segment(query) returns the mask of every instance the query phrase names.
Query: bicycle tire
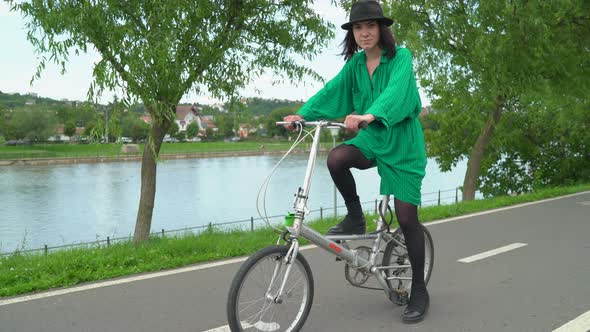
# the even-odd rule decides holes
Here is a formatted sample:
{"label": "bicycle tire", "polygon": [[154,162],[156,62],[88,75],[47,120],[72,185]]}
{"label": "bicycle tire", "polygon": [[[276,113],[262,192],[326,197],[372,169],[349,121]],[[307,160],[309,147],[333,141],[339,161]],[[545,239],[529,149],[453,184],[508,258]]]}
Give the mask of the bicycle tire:
{"label": "bicycle tire", "polygon": [[[274,268],[277,263],[285,267],[283,260],[290,247],[277,245],[264,248],[256,252],[245,261],[233,279],[229,292],[227,304],[227,318],[231,332],[250,330],[260,331],[300,331],[310,312],[313,300],[314,288],[312,272],[306,259],[298,252],[283,293],[285,297],[283,303],[276,303],[266,297],[267,289],[277,290],[280,286],[283,274],[281,273],[269,288]],[[296,306],[297,312],[289,312],[287,305],[289,294],[298,284],[299,280],[303,280],[302,294],[294,297],[302,296],[301,303]],[[240,312],[254,306],[257,302],[262,305],[262,309],[256,313],[252,322],[242,317]],[[251,301],[241,298],[249,295],[244,293],[244,287],[249,285],[253,282],[261,287],[253,293],[258,298]],[[265,262],[270,262],[272,267],[269,273],[264,273],[261,278],[267,278],[263,281],[257,279],[253,272]],[[287,323],[280,324],[274,321],[279,319],[278,314],[275,319],[276,309],[282,307],[289,318],[286,319]],[[262,320],[271,308],[273,308],[271,320],[267,322]],[[289,289],[290,283],[299,273],[303,279],[297,279],[296,285]],[[240,311],[240,304],[246,305],[246,303],[251,303]],[[264,264],[261,269],[264,270]],[[260,312],[260,318],[257,318]]]}
{"label": "bicycle tire", "polygon": [[[432,273],[434,262],[434,248],[431,234],[424,225],[420,224],[421,228],[423,229],[425,242],[425,271],[424,275],[425,283],[428,284]],[[393,251],[399,246],[393,241],[389,241],[385,249],[382,264],[384,266],[390,266],[391,260],[393,256]],[[401,228],[397,228],[391,236],[405,245],[405,242]],[[396,264],[401,265],[409,264],[409,260],[407,256],[407,249],[401,249],[405,251],[405,256],[403,256],[403,262],[395,262]],[[391,289],[400,289],[399,285],[393,285],[393,280],[385,280]],[[385,270],[386,277],[391,277],[395,273],[390,269]],[[411,281],[404,285],[405,290],[409,293],[410,289]],[[411,273],[411,268],[409,268],[409,269]]]}

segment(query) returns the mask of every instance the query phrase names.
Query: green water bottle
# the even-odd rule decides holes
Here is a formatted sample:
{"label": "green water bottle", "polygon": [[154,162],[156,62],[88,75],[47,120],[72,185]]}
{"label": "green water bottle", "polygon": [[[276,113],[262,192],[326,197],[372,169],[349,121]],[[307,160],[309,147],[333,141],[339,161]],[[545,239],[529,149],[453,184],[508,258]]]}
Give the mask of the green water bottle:
{"label": "green water bottle", "polygon": [[293,213],[289,212],[288,212],[285,217],[285,226],[289,227],[293,227],[295,216]]}

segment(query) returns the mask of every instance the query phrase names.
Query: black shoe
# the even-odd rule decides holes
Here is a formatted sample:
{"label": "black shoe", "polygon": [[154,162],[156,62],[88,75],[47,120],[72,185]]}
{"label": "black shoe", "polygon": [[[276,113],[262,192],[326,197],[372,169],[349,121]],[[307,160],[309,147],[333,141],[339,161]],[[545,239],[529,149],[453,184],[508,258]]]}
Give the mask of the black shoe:
{"label": "black shoe", "polygon": [[362,214],[358,216],[350,216],[348,213],[344,218],[342,222],[332,227],[328,230],[327,235],[356,235],[365,234],[366,230],[366,223],[364,215]]}
{"label": "black shoe", "polygon": [[423,320],[428,310],[429,304],[429,295],[426,289],[425,285],[420,285],[412,288],[409,304],[404,311],[402,317],[403,322],[409,324],[413,323],[417,323]]}

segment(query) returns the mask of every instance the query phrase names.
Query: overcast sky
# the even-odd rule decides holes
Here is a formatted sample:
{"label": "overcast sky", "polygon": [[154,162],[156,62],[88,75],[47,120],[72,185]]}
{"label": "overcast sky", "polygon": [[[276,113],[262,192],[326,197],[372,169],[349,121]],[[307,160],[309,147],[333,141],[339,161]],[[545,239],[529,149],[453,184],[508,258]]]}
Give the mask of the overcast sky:
{"label": "overcast sky", "polygon": [[[29,84],[38,63],[38,58],[31,45],[26,39],[25,21],[19,14],[9,11],[9,7],[5,2],[0,0],[0,44],[3,48],[0,52],[0,91],[7,93],[36,93],[40,96],[58,99],[66,98],[70,100],[86,100],[86,96],[92,77],[93,64],[100,59],[100,55],[92,51],[78,56],[72,55],[65,74],[61,76],[59,66],[52,64],[48,64],[40,79],[35,81],[32,86]],[[325,50],[313,60],[309,62],[301,62],[311,67],[327,80],[336,75],[344,63],[342,57],[338,55],[341,51],[339,45],[344,37],[344,32],[339,26],[346,21],[347,16],[343,9],[331,5],[330,0],[315,0],[314,9],[322,16],[336,25],[336,36]],[[273,98],[305,101],[321,88],[321,84],[317,82],[308,82],[304,84],[293,85],[289,84],[273,86],[271,76],[261,76],[253,81],[243,92],[244,96],[251,97]],[[182,102],[190,102],[209,103],[216,102],[207,97],[191,94],[183,97]],[[105,93],[101,100],[102,104],[113,100],[113,93]],[[424,97],[423,104],[429,104]],[[255,88],[262,92],[257,93]]]}

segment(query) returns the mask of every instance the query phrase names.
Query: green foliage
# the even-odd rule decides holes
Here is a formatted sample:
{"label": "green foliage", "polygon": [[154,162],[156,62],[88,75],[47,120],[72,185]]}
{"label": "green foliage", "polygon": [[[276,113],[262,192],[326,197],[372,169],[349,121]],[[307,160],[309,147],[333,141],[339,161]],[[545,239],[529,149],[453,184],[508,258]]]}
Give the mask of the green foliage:
{"label": "green foliage", "polygon": [[0,92],[0,109],[6,109],[8,110],[21,109],[31,105],[27,105],[27,103],[33,102],[36,106],[57,108],[59,107],[68,106],[68,102],[63,101],[59,101],[48,98],[35,96],[36,95],[22,95],[18,93],[11,94],[7,93]]}
{"label": "green foliage", "polygon": [[215,117],[215,122],[218,128],[218,130],[217,135],[223,137],[230,137],[235,136],[234,121],[234,116],[231,114],[220,114]]}
{"label": "green foliage", "polygon": [[82,5],[74,2],[27,2],[18,4],[9,0],[14,8],[28,17],[29,41],[43,55],[35,77],[39,78],[47,60],[61,63],[64,71],[70,52],[85,52],[92,44],[103,58],[94,67],[94,81],[88,93],[94,97],[106,89],[123,88],[130,96],[141,100],[155,121],[172,121],[173,110],[182,96],[194,88],[199,92],[204,89],[215,97],[224,98],[235,95],[237,90],[268,69],[278,79],[300,80],[306,77],[321,79],[313,70],[298,64],[294,56],[298,54],[306,58],[316,55],[334,34],[331,25],[314,12],[309,2],[301,0],[288,2],[278,5],[271,1],[229,2],[223,5],[213,1],[200,1],[198,7],[190,2],[167,1],[152,3],[137,0],[125,2],[103,0]]}
{"label": "green foliage", "polygon": [[90,137],[92,132],[93,132],[95,127],[96,127],[97,123],[96,121],[91,121],[87,122],[84,128],[83,135],[89,137]]}
{"label": "green foliage", "polygon": [[[495,102],[499,99],[504,101],[501,120],[496,130],[489,146],[484,146],[484,160],[479,174],[484,190],[491,193],[530,188],[533,183],[548,181],[537,177],[550,174],[536,172],[532,179],[524,175],[526,166],[520,164],[524,151],[536,145],[527,140],[522,141],[521,128],[515,122],[527,125],[529,132],[547,132],[547,126],[554,126],[552,120],[545,123],[531,120],[537,117],[534,113],[541,109],[555,116],[563,110],[556,105],[568,103],[569,99],[574,98],[586,105],[590,88],[590,3],[584,0],[564,1],[525,0],[513,1],[429,1],[408,0],[386,2],[384,10],[396,19],[394,28],[397,38],[410,48],[415,58],[415,67],[422,86],[433,102],[432,107],[441,111],[431,117],[439,126],[439,130],[425,130],[429,155],[436,158],[442,170],[447,170],[464,158],[468,158],[484,124],[496,107]],[[531,154],[531,165],[546,164],[547,154]],[[561,139],[578,140],[571,136],[558,135],[547,139],[554,144]],[[575,126],[570,118],[564,118],[565,127]],[[556,135],[560,131],[548,130]],[[526,148],[522,142],[532,145]],[[569,140],[566,145],[575,143]]]}
{"label": "green foliage", "polygon": [[180,131],[174,135],[174,139],[175,138],[180,141],[182,141],[186,140],[186,132],[184,131]]}
{"label": "green foliage", "polygon": [[[588,128],[590,121],[590,104],[573,97],[565,104],[563,97],[553,101],[549,99],[544,103],[529,103],[526,111],[509,113],[499,128],[498,133],[486,159],[487,169],[482,175],[482,192],[488,196],[516,192],[526,192],[539,187],[560,185],[564,184],[569,185],[590,180],[590,132]],[[532,96],[534,101],[539,97]]]}
{"label": "green foliage", "polygon": [[148,138],[149,132],[149,125],[137,117],[137,114],[132,113],[128,113],[122,117],[121,124],[122,136],[128,137],[135,141],[143,140]]}
{"label": "green foliage", "polygon": [[289,137],[289,132],[282,126],[277,126],[275,122],[283,121],[283,117],[294,114],[298,110],[290,107],[284,107],[282,108],[276,109],[271,112],[269,116],[266,117],[265,121],[265,125],[267,129],[267,135],[270,137],[276,137],[274,136],[283,137]]}
{"label": "green foliage", "polygon": [[255,116],[265,117],[271,114],[271,112],[277,109],[283,108],[298,109],[302,106],[303,102],[299,101],[282,100],[274,99],[268,99],[258,98],[248,98],[246,102],[246,108],[248,112]]}
{"label": "green foliage", "polygon": [[73,121],[69,121],[65,123],[64,128],[64,135],[71,137],[75,135],[76,130],[76,126],[74,122]]}
{"label": "green foliage", "polygon": [[168,135],[170,135],[170,137],[173,137],[178,134],[178,133],[180,129],[177,123],[173,121],[169,128],[167,132]]}
{"label": "green foliage", "polygon": [[34,142],[42,142],[47,141],[48,138],[55,135],[57,123],[55,118],[49,113],[43,110],[36,109],[32,110],[22,110],[11,112],[9,123],[5,125],[6,138],[11,139],[28,139]]}
{"label": "green foliage", "polygon": [[197,136],[199,132],[199,126],[197,122],[192,122],[187,126],[186,130],[186,134],[187,138],[191,139]]}

